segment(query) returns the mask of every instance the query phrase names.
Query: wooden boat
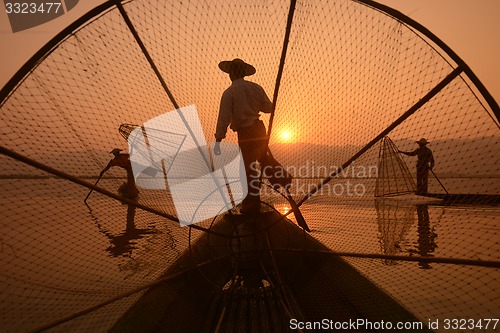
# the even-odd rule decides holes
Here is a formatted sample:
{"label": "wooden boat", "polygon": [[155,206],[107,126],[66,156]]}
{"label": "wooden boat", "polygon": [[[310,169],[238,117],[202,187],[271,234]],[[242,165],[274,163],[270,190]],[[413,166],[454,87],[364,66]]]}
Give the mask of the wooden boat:
{"label": "wooden boat", "polygon": [[[391,207],[377,216],[369,177],[360,179],[360,185],[367,185],[360,198],[336,193],[334,187],[359,178],[343,176],[345,170],[377,165],[376,145],[389,134],[402,149],[410,149],[423,134],[436,145],[437,170],[470,178],[471,184],[462,183],[456,193],[481,193],[478,175],[498,179],[500,107],[468,65],[436,35],[402,13],[371,0],[298,1],[182,1],[110,0],[101,4],[67,26],[30,58],[0,91],[0,116],[3,124],[0,139],[1,176],[7,189],[1,195],[0,263],[3,268],[0,306],[4,314],[0,325],[6,332],[55,330],[80,332],[115,331],[289,331],[291,323],[315,323],[326,318],[339,323],[362,318],[372,323],[493,317],[498,314],[497,284],[500,264],[495,213],[470,207],[471,214],[456,213],[444,222],[433,208],[416,210],[424,224],[400,223],[393,214],[383,229],[376,223],[398,208]],[[273,98],[275,112],[268,119],[270,147],[283,146],[272,152],[283,165],[297,168],[321,166],[300,179],[306,190],[292,195],[314,233],[307,234],[276,212],[266,212],[250,221],[236,214],[219,216],[210,228],[193,224],[189,232],[179,226],[179,218],[167,192],[144,190],[135,201],[116,194],[122,174],[106,175],[97,187],[92,183],[109,159],[108,150],[124,143],[115,129],[126,121],[143,127],[151,119],[184,106],[196,105],[205,138],[211,138],[217,121],[215,114],[229,78],[218,70],[217,63],[225,58],[243,57],[257,68],[256,79]],[[436,237],[433,228],[440,228],[438,241],[449,235],[444,258],[428,256],[429,250],[397,253],[406,234],[415,227],[414,237]],[[458,194],[430,196],[450,203],[498,204],[498,188],[493,196]],[[146,244],[136,259],[129,251],[130,244],[108,251],[110,236],[114,242],[143,240]],[[145,235],[159,235],[172,247],[150,247]],[[121,234],[135,213],[141,217],[131,235]],[[94,189],[89,205],[102,205],[94,217],[82,201]],[[382,249],[376,236],[396,230],[398,237],[385,237],[389,245]],[[297,142],[284,141],[278,132],[295,130]],[[409,262],[433,262],[434,269],[411,266]],[[371,245],[361,249],[367,229],[371,229]],[[140,270],[151,261],[155,263],[148,274]],[[287,201],[278,193],[268,203]],[[237,142],[236,134],[229,132],[226,141]],[[426,239],[412,239],[414,243],[426,244]],[[371,327],[363,331],[384,330]]]}
{"label": "wooden boat", "polygon": [[[147,291],[114,325],[110,332],[289,332],[292,328],[338,329],[355,328],[356,332],[380,331],[390,331],[390,329],[380,329],[379,323],[420,322],[413,314],[341,258],[315,239],[276,212],[271,211],[252,216],[226,214],[219,218],[210,230],[218,234],[205,233],[164,275],[173,277]],[[431,332],[423,327],[423,332]]]}

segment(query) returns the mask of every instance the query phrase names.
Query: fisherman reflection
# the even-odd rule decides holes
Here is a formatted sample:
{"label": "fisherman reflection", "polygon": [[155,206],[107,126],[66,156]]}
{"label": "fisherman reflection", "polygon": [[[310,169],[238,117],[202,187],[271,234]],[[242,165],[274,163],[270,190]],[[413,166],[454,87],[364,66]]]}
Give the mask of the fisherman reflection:
{"label": "fisherman reflection", "polygon": [[427,195],[428,191],[428,176],[429,172],[434,166],[434,159],[432,151],[426,146],[429,142],[425,138],[421,138],[420,140],[415,142],[420,146],[417,149],[411,152],[405,152],[400,150],[397,152],[410,156],[418,156],[417,165],[417,190],[416,194],[421,195]]}
{"label": "fisherman reflection", "polygon": [[135,184],[135,180],[133,172],[129,154],[121,154],[122,149],[115,148],[109,153],[114,155],[114,157],[101,172],[99,177],[102,177],[106,171],[115,166],[120,167],[126,170],[127,174],[127,182],[121,185],[118,190],[119,194],[124,197],[132,199],[137,198],[139,191]]}
{"label": "fisherman reflection", "polygon": [[113,235],[110,231],[103,229],[99,224],[98,226],[100,231],[110,240],[111,246],[106,249],[111,255],[113,257],[118,257],[127,254],[131,255],[134,249],[136,244],[134,241],[142,238],[146,235],[150,234],[154,234],[158,231],[149,228],[145,229],[135,228],[135,216],[136,206],[132,205],[128,205],[127,212],[127,219],[126,228],[124,232],[118,235]]}
{"label": "fisherman reflection", "polygon": [[[377,218],[383,254],[396,255],[403,249],[401,247],[404,243],[411,226],[414,224],[414,209],[410,206],[387,205],[382,198],[375,201],[375,205],[377,212]],[[416,250],[413,248],[408,250],[410,255],[417,255],[421,257],[431,257],[437,247],[435,240],[437,236],[430,224],[428,209],[428,205],[415,205],[418,217]],[[419,262],[419,266],[423,269],[430,269],[431,267],[428,262]],[[384,260],[385,265],[392,265],[396,263],[394,260]]]}
{"label": "fisherman reflection", "polygon": [[[427,257],[432,256],[432,254],[437,247],[437,244],[435,243],[435,239],[437,235],[431,227],[430,222],[428,209],[428,205],[416,205],[417,210],[418,222],[418,248],[415,252],[422,257]],[[432,268],[428,262],[419,262],[419,266],[423,269],[430,269]]]}

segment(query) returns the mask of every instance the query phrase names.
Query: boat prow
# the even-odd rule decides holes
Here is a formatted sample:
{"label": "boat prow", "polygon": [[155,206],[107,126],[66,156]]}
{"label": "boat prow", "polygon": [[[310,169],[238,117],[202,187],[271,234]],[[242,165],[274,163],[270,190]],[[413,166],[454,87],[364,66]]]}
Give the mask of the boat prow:
{"label": "boat prow", "polygon": [[[166,281],[149,289],[118,321],[109,332],[218,332],[259,331],[290,332],[294,324],[320,322],[326,318],[334,322],[344,322],[356,317],[371,321],[419,321],[414,315],[340,257],[310,235],[275,211],[251,216],[227,214],[219,218],[210,229],[214,233],[203,233],[190,247],[189,253],[185,253],[172,268],[165,272]],[[178,274],[182,267],[185,273]]]}

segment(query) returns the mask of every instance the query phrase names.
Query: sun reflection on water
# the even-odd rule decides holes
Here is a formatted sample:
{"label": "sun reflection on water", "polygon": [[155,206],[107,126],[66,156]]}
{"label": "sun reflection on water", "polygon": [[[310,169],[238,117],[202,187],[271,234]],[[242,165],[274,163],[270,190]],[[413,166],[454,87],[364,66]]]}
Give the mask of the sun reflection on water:
{"label": "sun reflection on water", "polygon": [[291,206],[289,204],[285,203],[277,203],[273,205],[276,210],[281,214],[285,215],[286,214],[291,211]]}

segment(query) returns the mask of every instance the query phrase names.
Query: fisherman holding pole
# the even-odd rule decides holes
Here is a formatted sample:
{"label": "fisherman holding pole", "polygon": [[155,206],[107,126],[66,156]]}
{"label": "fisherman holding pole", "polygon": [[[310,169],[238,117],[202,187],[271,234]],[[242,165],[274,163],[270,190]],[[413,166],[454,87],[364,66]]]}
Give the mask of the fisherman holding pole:
{"label": "fisherman holding pole", "polygon": [[110,153],[114,155],[114,158],[110,160],[108,164],[101,172],[100,176],[102,177],[103,174],[112,167],[116,166],[125,169],[127,173],[127,182],[121,185],[118,190],[121,195],[128,198],[135,198],[138,196],[139,192],[135,184],[135,180],[130,159],[130,155],[128,154],[121,153],[122,149],[114,148]]}
{"label": "fisherman holding pole", "polygon": [[[119,194],[126,198],[133,199],[138,196],[139,192],[135,184],[135,180],[133,172],[129,154],[121,154],[122,149],[115,148],[109,153],[114,155],[114,158],[110,160],[106,167],[101,171],[98,179],[95,184],[96,186],[106,171],[107,171],[112,167],[117,166],[122,168],[126,170],[127,174],[127,182],[121,185],[118,190]],[[84,201],[85,203],[92,192],[91,190]]]}
{"label": "fisherman holding pole", "polygon": [[261,159],[266,151],[267,147],[267,135],[264,123],[259,118],[259,112],[270,113],[273,109],[273,105],[262,87],[255,83],[244,80],[244,77],[255,74],[256,70],[253,66],[237,58],[230,61],[221,61],[218,66],[223,72],[228,73],[232,82],[231,86],[224,91],[221,101],[215,136],[216,142],[214,149],[214,155],[221,155],[220,142],[225,138],[228,126],[238,134],[238,142],[244,162],[248,188],[248,194],[242,202],[241,213],[255,213],[260,211],[260,184],[258,171],[255,167],[254,162],[262,163]]}
{"label": "fisherman holding pole", "polygon": [[271,175],[267,174],[266,177],[274,187],[283,187],[288,198],[298,224],[305,230],[309,232],[310,230],[298,207],[288,191],[292,178],[286,171],[273,157],[268,147],[268,137],[264,123],[259,118],[260,112],[272,113],[275,105],[270,100],[261,86],[255,83],[244,80],[244,77],[255,74],[256,70],[253,66],[237,58],[230,61],[221,61],[218,66],[223,72],[228,73],[232,83],[224,92],[221,99],[220,107],[215,136],[216,140],[214,151],[215,155],[221,155],[220,142],[225,138],[228,126],[238,134],[238,143],[243,159],[246,175],[248,194],[243,200],[240,212],[244,214],[252,214],[259,213],[261,208],[260,197],[260,188],[261,184],[259,171],[256,167],[256,163],[259,163],[264,175],[266,169],[272,169]]}
{"label": "fisherman holding pole", "polygon": [[416,142],[420,147],[411,152],[406,152],[399,150],[397,151],[408,156],[418,156],[417,165],[417,188],[416,195],[427,195],[428,191],[428,175],[430,170],[432,172],[434,165],[434,159],[432,151],[427,147],[428,142],[425,138],[421,138],[420,140]]}

